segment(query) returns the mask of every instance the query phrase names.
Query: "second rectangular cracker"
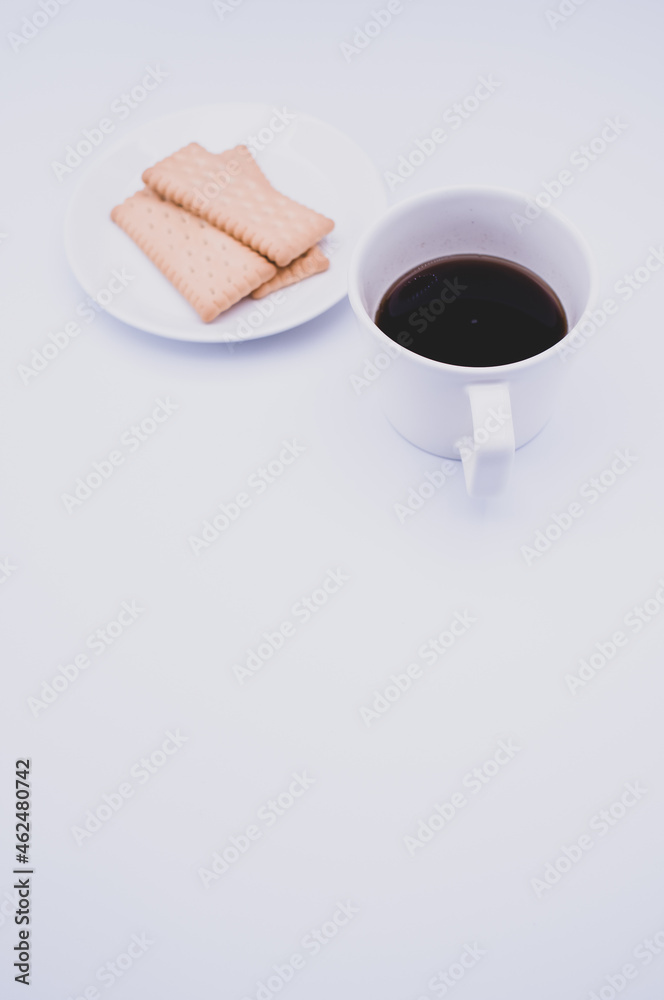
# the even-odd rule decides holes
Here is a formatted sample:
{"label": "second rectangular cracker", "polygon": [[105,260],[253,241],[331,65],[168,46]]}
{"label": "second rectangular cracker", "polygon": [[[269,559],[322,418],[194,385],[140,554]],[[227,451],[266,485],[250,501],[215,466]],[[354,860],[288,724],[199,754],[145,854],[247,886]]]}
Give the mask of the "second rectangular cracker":
{"label": "second rectangular cracker", "polygon": [[278,269],[276,275],[253,291],[250,296],[255,299],[260,299],[278,290],[290,286],[316,274],[326,271],[329,267],[329,260],[318,246],[314,246],[286,267]]}

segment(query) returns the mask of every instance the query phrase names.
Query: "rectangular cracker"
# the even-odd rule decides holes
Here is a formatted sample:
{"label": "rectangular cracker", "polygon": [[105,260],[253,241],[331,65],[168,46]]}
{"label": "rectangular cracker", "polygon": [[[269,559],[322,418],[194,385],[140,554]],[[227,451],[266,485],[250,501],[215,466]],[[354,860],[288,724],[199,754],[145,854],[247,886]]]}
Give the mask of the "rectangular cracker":
{"label": "rectangular cracker", "polygon": [[299,282],[308,277],[326,271],[329,267],[329,260],[318,246],[314,246],[287,266],[278,269],[276,275],[251,293],[251,298],[260,299],[276,291]]}
{"label": "rectangular cracker", "polygon": [[185,208],[249,246],[281,267],[286,266],[312,246],[333,229],[333,221],[276,191],[263,173],[246,146],[240,145],[220,154],[211,153],[194,141],[143,172],[144,183],[167,199]]}
{"label": "rectangular cracker", "polygon": [[112,210],[111,217],[132,239],[196,310],[203,321],[209,322],[276,274],[276,267],[263,257],[222,231],[161,197],[150,189],[142,189]]}

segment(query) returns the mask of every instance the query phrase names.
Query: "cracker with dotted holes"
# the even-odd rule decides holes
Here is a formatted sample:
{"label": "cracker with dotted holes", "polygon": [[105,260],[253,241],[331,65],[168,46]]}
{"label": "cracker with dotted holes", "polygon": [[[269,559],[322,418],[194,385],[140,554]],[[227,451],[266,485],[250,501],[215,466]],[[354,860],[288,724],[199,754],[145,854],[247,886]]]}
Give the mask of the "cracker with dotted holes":
{"label": "cracker with dotted holes", "polygon": [[275,276],[252,292],[251,297],[255,299],[260,299],[274,292],[299,282],[306,278],[325,271],[329,268],[329,260],[318,246],[314,246],[304,254],[296,259],[289,265],[283,268],[279,268]]}
{"label": "cracker with dotted holes", "polygon": [[210,321],[275,275],[277,269],[272,263],[229,235],[161,197],[149,188],[136,193],[111,211],[111,219],[124,230],[194,308],[205,322]]}
{"label": "cracker with dotted holes", "polygon": [[315,244],[335,227],[333,221],[276,191],[263,173],[246,146],[240,145],[220,154],[211,153],[194,141],[143,172],[143,182],[165,198],[185,208],[249,246],[281,267],[286,266]]}

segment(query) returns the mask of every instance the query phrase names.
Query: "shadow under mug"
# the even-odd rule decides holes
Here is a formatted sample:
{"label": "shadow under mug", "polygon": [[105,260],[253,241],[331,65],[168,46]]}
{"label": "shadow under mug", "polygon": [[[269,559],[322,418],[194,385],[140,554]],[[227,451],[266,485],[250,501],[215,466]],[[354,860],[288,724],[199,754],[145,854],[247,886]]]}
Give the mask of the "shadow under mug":
{"label": "shadow under mug", "polygon": [[[472,496],[493,496],[505,490],[516,450],[537,435],[551,417],[566,366],[560,353],[591,303],[594,290],[594,273],[589,250],[573,226],[555,211],[546,208],[533,220],[523,222],[527,196],[507,190],[479,187],[435,190],[402,202],[391,208],[367,231],[354,252],[349,271],[349,300],[360,325],[391,359],[376,383],[387,418],[401,435],[421,449],[443,457],[462,460],[468,492]],[[392,341],[373,321],[381,300],[388,288],[407,271],[434,258],[462,254],[482,254],[516,262],[541,276],[556,293],[567,317],[566,337],[545,351],[517,362],[494,367],[467,367],[442,363],[414,353]]]}

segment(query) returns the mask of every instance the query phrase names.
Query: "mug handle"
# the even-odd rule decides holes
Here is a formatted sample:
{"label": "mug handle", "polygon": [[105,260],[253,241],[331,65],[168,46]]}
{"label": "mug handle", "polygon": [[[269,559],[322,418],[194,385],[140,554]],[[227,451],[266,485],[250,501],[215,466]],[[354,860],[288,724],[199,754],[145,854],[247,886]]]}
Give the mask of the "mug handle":
{"label": "mug handle", "polygon": [[493,497],[504,491],[510,475],[514,459],[515,443],[509,387],[506,382],[482,382],[465,385],[469,398],[472,417],[473,435],[458,440],[457,445],[462,462],[468,494],[472,497]]}

